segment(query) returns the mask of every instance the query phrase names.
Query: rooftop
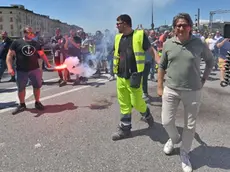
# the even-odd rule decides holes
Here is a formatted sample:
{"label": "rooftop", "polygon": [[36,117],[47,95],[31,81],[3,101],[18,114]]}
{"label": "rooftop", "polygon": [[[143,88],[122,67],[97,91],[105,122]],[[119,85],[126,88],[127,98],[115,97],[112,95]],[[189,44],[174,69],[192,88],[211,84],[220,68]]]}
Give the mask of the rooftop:
{"label": "rooftop", "polygon": [[51,20],[55,21],[62,24],[66,24],[72,26],[73,26],[83,29],[80,27],[75,25],[71,25],[67,23],[63,22],[59,21],[61,20],[55,19],[51,19],[48,15],[44,15],[36,13],[31,10],[26,9],[24,5],[16,4],[12,4],[9,6],[0,6],[0,9],[3,8],[17,9],[28,12],[29,13],[30,13],[41,16],[42,17],[47,18]]}

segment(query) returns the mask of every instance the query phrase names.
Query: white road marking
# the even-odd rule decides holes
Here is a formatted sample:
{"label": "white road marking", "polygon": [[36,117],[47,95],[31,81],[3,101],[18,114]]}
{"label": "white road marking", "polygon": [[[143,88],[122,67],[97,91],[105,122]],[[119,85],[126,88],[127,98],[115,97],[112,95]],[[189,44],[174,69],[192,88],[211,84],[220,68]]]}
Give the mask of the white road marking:
{"label": "white road marking", "polygon": [[[70,93],[81,90],[87,88],[92,87],[89,85],[85,85],[87,86],[83,86],[69,90],[64,91],[59,93],[44,97],[40,98],[40,101],[43,101],[54,98]],[[0,114],[11,111],[11,110],[15,108],[8,108],[0,110]],[[106,79],[103,80],[99,79],[95,81],[99,83],[105,83],[110,81]],[[29,102],[26,102],[26,105],[29,105],[34,104],[34,100],[33,100]],[[17,97],[18,96],[14,96],[13,98]]]}

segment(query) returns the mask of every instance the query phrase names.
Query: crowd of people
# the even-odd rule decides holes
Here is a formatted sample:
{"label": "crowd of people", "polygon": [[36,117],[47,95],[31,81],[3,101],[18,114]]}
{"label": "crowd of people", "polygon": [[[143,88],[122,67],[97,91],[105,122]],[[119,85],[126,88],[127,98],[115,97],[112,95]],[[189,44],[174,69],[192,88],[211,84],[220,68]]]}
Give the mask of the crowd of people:
{"label": "crowd of people", "polygon": [[[83,30],[78,31],[71,29],[68,35],[62,35],[61,31],[58,27],[50,41],[54,61],[57,66],[61,65],[67,57],[78,57],[81,63],[89,63],[93,56],[97,58],[96,70],[95,74],[101,75],[101,69],[106,73],[110,73],[109,81],[116,79],[117,92],[117,96],[120,107],[120,123],[118,126],[118,131],[112,135],[112,140],[119,140],[125,138],[130,137],[132,125],[131,122],[131,113],[133,108],[140,112],[142,118],[151,128],[154,124],[154,119],[145,101],[148,96],[148,84],[149,76],[152,81],[157,82],[157,93],[162,99],[162,123],[170,138],[164,146],[164,152],[168,155],[172,153],[175,144],[182,142],[180,151],[180,155],[182,163],[182,168],[184,172],[192,172],[192,166],[189,159],[189,155],[195,131],[196,120],[201,102],[201,96],[202,88],[208,78],[210,73],[213,68],[217,69],[219,63],[221,74],[221,83],[224,79],[224,69],[223,67],[227,52],[230,51],[230,44],[229,40],[222,37],[219,32],[207,34],[207,36],[200,34],[198,30],[192,30],[193,24],[191,17],[185,13],[181,13],[173,18],[173,30],[159,33],[151,29],[145,29],[140,25],[136,29],[132,29],[132,21],[129,15],[120,15],[117,19],[117,26],[119,33],[114,35],[107,29],[104,34],[98,30],[94,37],[89,37]],[[24,35],[22,39],[11,41],[6,32],[2,32],[2,40],[0,52],[0,79],[7,68],[12,77],[10,81],[16,81],[18,88],[19,105],[13,113],[14,114],[24,111],[26,109],[25,98],[25,89],[29,82],[34,87],[35,104],[35,108],[42,111],[44,108],[40,101],[40,89],[42,86],[42,63],[45,62],[47,67],[51,67],[48,59],[42,48],[42,41],[33,31],[31,27],[27,26],[24,29]],[[185,121],[183,133],[181,137],[176,129],[175,120],[176,111],[180,101],[184,104],[184,113]],[[59,86],[62,87],[71,79],[68,69],[58,70],[59,82]],[[76,75],[76,79],[74,79],[74,85],[82,84],[86,83],[88,79],[82,76]],[[206,65],[203,75],[201,75],[200,68],[201,59]],[[16,59],[16,69],[13,64],[14,59]],[[158,72],[157,76],[154,72]]]}

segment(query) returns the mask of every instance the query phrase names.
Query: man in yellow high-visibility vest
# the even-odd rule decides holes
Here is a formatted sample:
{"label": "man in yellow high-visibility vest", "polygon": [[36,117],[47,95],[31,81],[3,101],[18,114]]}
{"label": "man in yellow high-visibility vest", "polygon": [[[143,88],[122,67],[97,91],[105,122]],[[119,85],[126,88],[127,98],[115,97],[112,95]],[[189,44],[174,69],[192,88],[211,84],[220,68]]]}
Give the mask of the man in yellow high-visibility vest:
{"label": "man in yellow high-visibility vest", "polygon": [[[145,121],[150,127],[154,125],[154,120],[145,101],[143,100],[142,95],[143,94],[142,87],[142,73],[144,69],[145,63],[145,51],[149,51],[153,57],[153,58],[157,57],[156,52],[152,47],[148,39],[143,30],[132,30],[132,22],[130,16],[125,14],[121,15],[117,18],[117,27],[119,31],[115,38],[114,51],[114,57],[113,62],[114,66],[113,71],[117,76],[117,89],[118,101],[120,105],[120,113],[121,111],[120,123],[118,127],[118,131],[112,135],[112,140],[118,140],[132,136],[131,135],[131,112],[133,107],[141,113],[143,121]],[[159,58],[155,60],[159,63]]]}

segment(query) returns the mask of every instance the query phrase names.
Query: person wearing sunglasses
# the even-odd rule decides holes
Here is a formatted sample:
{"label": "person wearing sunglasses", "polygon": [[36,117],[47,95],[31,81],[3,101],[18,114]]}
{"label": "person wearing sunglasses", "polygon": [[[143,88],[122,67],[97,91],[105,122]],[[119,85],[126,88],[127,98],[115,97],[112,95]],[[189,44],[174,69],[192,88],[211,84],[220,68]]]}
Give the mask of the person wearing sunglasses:
{"label": "person wearing sunglasses", "polygon": [[[151,45],[148,39],[143,30],[132,30],[132,21],[129,15],[124,14],[117,17],[117,26],[119,33],[115,36],[114,49],[113,67],[113,71],[117,76],[116,84],[117,88],[118,101],[120,105],[120,123],[118,126],[118,130],[112,136],[112,140],[116,141],[117,140],[123,139],[131,136],[131,127],[132,129],[131,120],[131,114],[133,106],[140,113],[143,121],[145,121],[151,128],[154,124],[154,120],[146,103],[142,97],[143,93],[142,88],[143,73],[145,64],[145,53],[147,50],[151,54],[153,59],[157,58],[157,53]],[[159,62],[159,59],[155,60]]]}
{"label": "person wearing sunglasses", "polygon": [[[202,40],[192,35],[192,29],[193,23],[189,14],[185,13],[181,13],[173,18],[174,37],[168,40],[164,44],[158,72],[158,95],[162,97],[162,123],[169,137],[169,139],[165,145],[163,150],[167,156],[172,153],[174,149],[174,145],[182,142],[180,149],[180,156],[182,164],[182,168],[184,172],[192,172],[192,166],[189,159],[189,154],[194,136],[195,130],[196,120],[201,102],[201,94],[202,88],[210,73],[214,65],[214,57],[206,44],[202,42]],[[175,123],[176,112],[181,100],[184,106],[184,128],[182,138],[178,132]],[[203,76],[201,77],[200,65],[202,57],[206,64]],[[164,77],[166,78],[165,86],[163,90]]]}
{"label": "person wearing sunglasses", "polygon": [[[7,63],[8,73],[12,75],[16,75],[16,81],[18,89],[19,106],[11,113],[14,115],[25,110],[26,109],[25,98],[26,91],[25,90],[28,80],[29,79],[30,80],[33,87],[35,100],[35,108],[39,110],[44,110],[44,107],[40,101],[40,89],[42,86],[42,73],[39,67],[38,59],[41,58],[44,60],[48,67],[52,66],[49,63],[47,58],[43,51],[42,52],[41,46],[37,41],[33,40],[34,36],[33,32],[31,27],[28,26],[23,29],[24,34],[23,38],[13,41],[8,51],[6,63]],[[16,74],[14,71],[12,66],[13,58],[14,57],[16,57]]]}

